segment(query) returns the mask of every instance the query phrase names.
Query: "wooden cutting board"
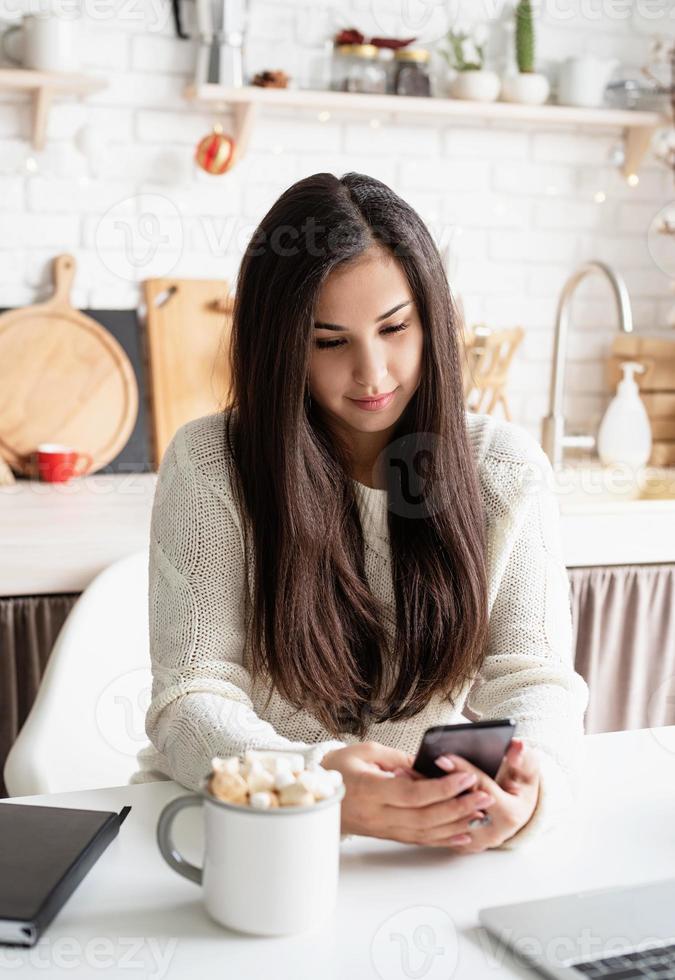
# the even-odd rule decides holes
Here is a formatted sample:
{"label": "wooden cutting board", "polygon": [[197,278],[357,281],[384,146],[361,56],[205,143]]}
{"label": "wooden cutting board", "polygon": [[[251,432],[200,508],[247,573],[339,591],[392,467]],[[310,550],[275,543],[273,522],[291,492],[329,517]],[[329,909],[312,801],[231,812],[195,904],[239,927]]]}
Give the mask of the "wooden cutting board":
{"label": "wooden cutting board", "polygon": [[167,445],[178,428],[187,421],[224,409],[230,403],[230,371],[228,361],[233,301],[227,280],[193,280],[158,278],[144,280],[145,316],[145,352],[150,391],[152,436],[154,465],[158,468]]}
{"label": "wooden cutting board", "polygon": [[111,461],[123,448],[133,428],[138,412],[138,389],[132,365],[119,343],[95,321],[72,307],[69,298],[76,267],[73,256],[64,254],[53,259],[54,295],[46,302],[0,314],[0,453],[13,469],[27,476],[36,476],[34,452],[39,443],[48,442],[64,444],[94,457],[88,472],[95,472]]}
{"label": "wooden cutting board", "polygon": [[610,391],[614,392],[619,381],[623,376],[620,365],[623,361],[632,360],[642,363],[645,368],[644,372],[635,374],[635,379],[640,390],[649,392],[662,391],[675,391],[675,338],[652,337],[638,334],[622,334],[613,338],[611,354],[607,363],[607,379]]}
{"label": "wooden cutting board", "polygon": [[675,337],[653,337],[637,334],[620,334],[613,339],[612,353],[607,362],[607,378],[610,392],[614,393],[623,373],[620,366],[622,361],[633,360],[643,364],[645,371],[634,375],[640,391],[640,396],[648,413],[652,435],[652,448],[648,465],[668,467],[675,465]]}

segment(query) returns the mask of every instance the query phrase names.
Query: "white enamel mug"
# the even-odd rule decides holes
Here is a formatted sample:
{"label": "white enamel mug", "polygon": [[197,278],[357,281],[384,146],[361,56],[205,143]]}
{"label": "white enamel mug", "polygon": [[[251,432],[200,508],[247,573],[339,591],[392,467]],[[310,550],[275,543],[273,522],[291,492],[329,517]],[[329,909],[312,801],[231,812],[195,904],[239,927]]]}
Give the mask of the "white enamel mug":
{"label": "white enamel mug", "polygon": [[[309,806],[280,807],[268,810],[222,802],[209,793],[204,779],[199,793],[173,799],[162,809],[157,826],[157,842],[163,857],[174,870],[203,887],[203,900],[207,912],[215,921],[229,928],[250,934],[274,936],[303,932],[320,924],[333,912],[336,904],[339,874],[341,801],[346,790],[341,784],[332,797]],[[179,811],[190,806],[204,806],[204,855],[202,868],[189,863],[175,847],[172,837],[173,820]]]}
{"label": "white enamel mug", "polygon": [[[40,14],[32,14],[24,15],[20,23],[13,25],[1,32],[0,43],[4,56],[13,63],[29,69],[60,72],[76,72],[81,68],[80,45],[80,20],[67,19],[54,12],[45,12]],[[9,41],[12,37],[12,48],[16,45],[16,50],[10,50]]]}

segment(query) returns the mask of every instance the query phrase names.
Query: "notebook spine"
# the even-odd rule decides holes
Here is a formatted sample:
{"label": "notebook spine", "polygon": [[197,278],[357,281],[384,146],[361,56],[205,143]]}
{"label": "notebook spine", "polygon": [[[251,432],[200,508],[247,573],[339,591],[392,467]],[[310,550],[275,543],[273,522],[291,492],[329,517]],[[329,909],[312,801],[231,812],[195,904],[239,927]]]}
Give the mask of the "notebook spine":
{"label": "notebook spine", "polygon": [[33,921],[34,931],[30,945],[34,945],[43,931],[62,907],[96,861],[118,833],[121,822],[120,815],[112,813],[52,890],[43,903]]}

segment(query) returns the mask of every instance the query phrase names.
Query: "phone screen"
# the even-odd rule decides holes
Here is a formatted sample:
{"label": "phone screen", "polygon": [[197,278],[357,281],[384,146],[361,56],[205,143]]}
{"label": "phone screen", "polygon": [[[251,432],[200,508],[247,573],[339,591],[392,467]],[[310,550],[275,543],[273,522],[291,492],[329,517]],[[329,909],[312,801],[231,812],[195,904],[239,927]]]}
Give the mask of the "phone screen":
{"label": "phone screen", "polygon": [[516,724],[511,718],[462,724],[435,726],[426,730],[412,768],[428,778],[438,778],[448,773],[436,766],[434,760],[442,754],[453,754],[462,757],[494,779],[498,771],[505,753],[515,732]]}

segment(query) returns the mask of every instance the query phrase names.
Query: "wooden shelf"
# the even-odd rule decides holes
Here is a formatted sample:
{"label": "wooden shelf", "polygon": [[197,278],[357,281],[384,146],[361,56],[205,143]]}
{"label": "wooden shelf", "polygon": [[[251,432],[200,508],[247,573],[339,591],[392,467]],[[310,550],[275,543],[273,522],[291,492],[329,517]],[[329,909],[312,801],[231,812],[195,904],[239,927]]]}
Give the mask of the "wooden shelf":
{"label": "wooden shelf", "polygon": [[99,77],[76,73],[47,72],[19,68],[15,69],[0,69],[0,91],[12,91],[26,94],[33,97],[32,144],[35,150],[43,150],[45,143],[47,122],[49,110],[53,100],[62,95],[87,95],[106,87],[107,81]]}
{"label": "wooden shelf", "polygon": [[303,110],[354,112],[371,115],[379,113],[391,114],[396,117],[435,120],[468,119],[478,121],[517,122],[566,127],[574,126],[623,131],[626,153],[623,175],[636,173],[650,143],[654,130],[669,120],[659,113],[606,108],[582,108],[553,105],[529,105],[501,102],[487,103],[446,98],[381,95],[295,89],[276,89],[253,86],[230,88],[212,84],[189,86],[185,93],[187,99],[213,106],[218,111],[232,110],[235,122],[233,136],[237,142],[239,158],[245,153],[258,107],[298,108]]}

